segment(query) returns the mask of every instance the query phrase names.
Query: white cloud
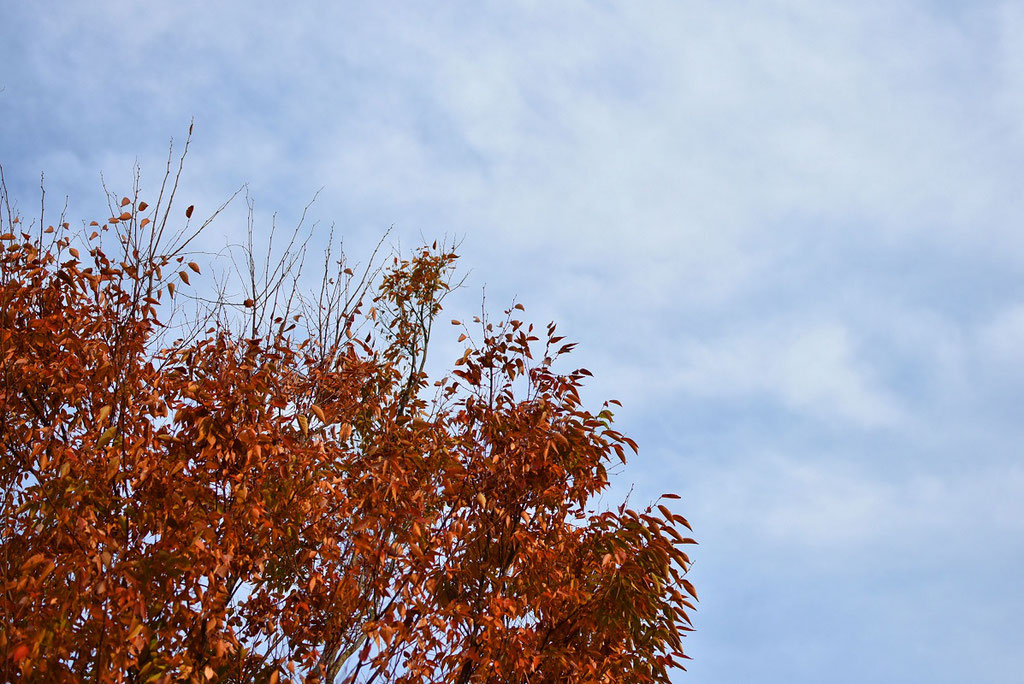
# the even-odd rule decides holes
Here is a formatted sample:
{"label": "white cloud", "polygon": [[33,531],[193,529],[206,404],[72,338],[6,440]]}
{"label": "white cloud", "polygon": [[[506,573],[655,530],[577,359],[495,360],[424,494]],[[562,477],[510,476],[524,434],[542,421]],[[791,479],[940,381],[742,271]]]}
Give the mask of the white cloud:
{"label": "white cloud", "polygon": [[716,339],[679,343],[678,369],[669,375],[674,389],[694,396],[738,400],[772,399],[794,412],[816,418],[841,421],[868,428],[895,427],[903,420],[903,412],[896,398],[877,381],[869,365],[858,357],[848,329],[838,324],[817,324],[802,321],[790,326],[776,325]]}
{"label": "white cloud", "polygon": [[887,559],[893,570],[912,568],[923,558],[948,562],[967,549],[984,553],[996,539],[1024,533],[1024,469],[1014,463],[979,467],[954,481],[940,472],[920,472],[896,476],[867,461],[851,462],[829,453],[784,455],[761,450],[742,459],[742,468],[735,462],[709,465],[699,471],[700,487],[694,487],[688,499],[694,520],[699,520],[711,543],[750,548],[752,552],[814,564],[816,553],[824,563],[846,564],[851,557]]}
{"label": "white cloud", "polygon": [[1017,304],[1000,311],[980,329],[978,340],[984,360],[993,361],[1004,367],[1024,368],[1024,304]]}

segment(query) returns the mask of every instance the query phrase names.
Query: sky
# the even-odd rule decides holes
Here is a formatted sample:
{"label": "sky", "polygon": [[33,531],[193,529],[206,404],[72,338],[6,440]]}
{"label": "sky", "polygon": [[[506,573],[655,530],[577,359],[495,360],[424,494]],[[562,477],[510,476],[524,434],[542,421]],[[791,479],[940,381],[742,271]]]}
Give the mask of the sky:
{"label": "sky", "polygon": [[[1024,401],[1024,2],[903,0],[452,2],[73,2],[0,0],[0,158],[9,189],[27,214],[38,205],[41,172],[52,212],[67,200],[71,218],[103,218],[101,174],[112,191],[126,193],[137,161],[145,191],[158,185],[172,137],[178,150],[191,120],[196,124],[180,196],[208,214],[245,183],[255,207],[257,229],[294,225],[313,196],[314,246],[333,224],[353,259],[365,258],[387,229],[405,247],[440,238],[458,239],[466,286],[450,299],[446,315],[471,316],[485,304],[494,313],[518,300],[541,326],[551,320],[580,347],[568,360],[595,373],[586,395],[596,411],[608,397],[622,401],[616,425],[640,443],[640,453],[618,474],[607,504],[629,492],[634,504],[674,491],[699,540],[690,576],[701,598],[686,652],[694,659],[675,681],[704,683],[1019,682],[1024,668],[1024,461],[1021,453]],[[245,204],[236,202],[206,232],[204,248],[214,253],[244,233]],[[432,353],[439,368],[457,356],[456,331],[441,330]]]}

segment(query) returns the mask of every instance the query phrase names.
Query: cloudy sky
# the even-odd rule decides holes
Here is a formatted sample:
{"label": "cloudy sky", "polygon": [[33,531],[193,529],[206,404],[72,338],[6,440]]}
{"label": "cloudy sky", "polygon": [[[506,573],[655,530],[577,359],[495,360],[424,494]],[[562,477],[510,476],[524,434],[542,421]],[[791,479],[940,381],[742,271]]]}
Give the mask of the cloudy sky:
{"label": "cloudy sky", "polygon": [[[389,226],[404,246],[446,236],[459,238],[467,285],[451,302],[451,315],[479,310],[482,287],[493,311],[517,299],[538,324],[551,320],[580,345],[575,362],[595,372],[588,396],[622,400],[619,426],[642,446],[615,486],[641,503],[674,490],[700,541],[692,577],[701,595],[687,681],[707,683],[1012,682],[1024,671],[1024,461],[1021,454],[1024,364],[1024,3],[989,0],[460,2],[443,3],[67,2],[3,2],[0,43],[0,155],[9,188],[26,210],[39,204],[39,172],[46,173],[47,197],[79,219],[102,217],[101,171],[112,190],[125,192],[137,159],[146,191],[157,184],[172,136],[179,144],[193,117],[196,125],[182,196],[207,213],[247,182],[260,226],[293,224],[318,189],[323,189],[311,212],[324,231],[334,222],[353,258],[364,257]],[[212,251],[244,230],[244,203],[229,210],[205,236]],[[454,339],[440,339],[437,355],[454,351]]]}

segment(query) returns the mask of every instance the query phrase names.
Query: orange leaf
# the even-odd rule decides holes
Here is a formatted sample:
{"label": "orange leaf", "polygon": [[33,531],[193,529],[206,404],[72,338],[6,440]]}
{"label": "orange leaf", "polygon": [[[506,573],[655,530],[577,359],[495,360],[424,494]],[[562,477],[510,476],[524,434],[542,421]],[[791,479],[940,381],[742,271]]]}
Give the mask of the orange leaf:
{"label": "orange leaf", "polygon": [[674,521],[680,523],[693,532],[693,529],[687,520],[683,517],[679,515],[673,515],[672,518]]}
{"label": "orange leaf", "polygon": [[193,270],[196,274],[200,273],[200,269],[198,265],[194,262],[188,262],[188,267]]}
{"label": "orange leaf", "polygon": [[27,570],[34,566],[39,564],[45,562],[47,556],[43,553],[37,553],[24,562],[21,567],[23,571]]}
{"label": "orange leaf", "polygon": [[123,207],[126,206],[130,204],[130,200],[128,197],[124,197],[121,201],[121,205],[119,205]]}
{"label": "orange leaf", "polygon": [[111,441],[115,435],[117,430],[116,426],[111,426],[102,433],[97,443],[97,447],[103,447]]}
{"label": "orange leaf", "polygon": [[151,222],[149,218],[143,218],[141,222],[140,223],[140,227],[144,227]]}
{"label": "orange leaf", "polygon": [[148,204],[144,201],[139,203],[138,208],[139,211],[143,211],[148,208]]}
{"label": "orange leaf", "polygon": [[681,582],[688,593],[695,599],[699,601],[699,599],[693,586],[691,582],[686,579],[681,579]]}
{"label": "orange leaf", "polygon": [[21,644],[15,648],[12,654],[12,658],[16,664],[28,656],[30,650],[28,646],[24,644]]}
{"label": "orange leaf", "polygon": [[180,271],[179,274],[180,278],[187,284],[189,284],[189,280],[188,275],[185,271]]}
{"label": "orange leaf", "polygon": [[123,212],[118,218],[121,220],[129,220],[131,217],[131,213],[127,212]]}

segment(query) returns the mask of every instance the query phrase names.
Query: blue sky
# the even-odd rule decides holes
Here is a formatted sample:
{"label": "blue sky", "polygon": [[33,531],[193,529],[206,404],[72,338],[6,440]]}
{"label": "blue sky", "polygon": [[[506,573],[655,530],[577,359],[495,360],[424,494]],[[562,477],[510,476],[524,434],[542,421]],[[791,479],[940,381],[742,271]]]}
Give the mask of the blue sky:
{"label": "blue sky", "polygon": [[[695,660],[680,682],[1012,682],[1024,671],[1024,463],[1021,452],[1024,369],[1024,7],[1020,2],[806,1],[475,3],[54,2],[4,3],[0,36],[0,155],[10,189],[26,210],[37,205],[40,171],[55,204],[68,194],[71,217],[90,219],[101,215],[100,171],[112,189],[127,188],[136,159],[146,188],[156,186],[171,136],[179,141],[194,116],[196,129],[182,197],[209,212],[247,181],[260,226],[293,224],[319,187],[313,217],[343,234],[350,255],[364,258],[389,225],[404,245],[446,235],[462,238],[463,266],[472,272],[449,310],[457,316],[478,311],[482,286],[494,311],[518,297],[536,323],[552,320],[580,346],[575,361],[596,373],[588,396],[622,400],[619,426],[642,446],[615,486],[641,502],[674,490],[701,543],[692,575],[702,598],[688,650]],[[215,251],[244,231],[244,204],[238,203],[210,228],[205,247]],[[455,352],[454,333],[434,347],[439,367]]]}

